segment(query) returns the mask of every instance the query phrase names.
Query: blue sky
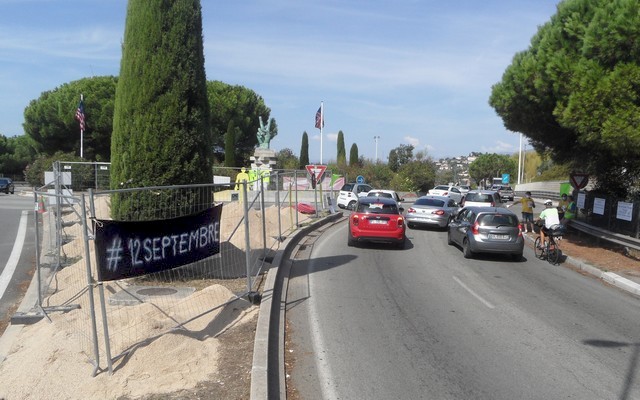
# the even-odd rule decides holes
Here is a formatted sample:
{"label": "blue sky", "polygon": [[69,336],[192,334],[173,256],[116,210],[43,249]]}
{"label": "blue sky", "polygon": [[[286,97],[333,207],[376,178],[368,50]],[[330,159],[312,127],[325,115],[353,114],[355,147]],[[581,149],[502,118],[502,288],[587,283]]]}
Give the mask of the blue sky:
{"label": "blue sky", "polygon": [[[262,96],[278,124],[279,134],[270,142],[273,150],[288,148],[299,156],[302,133],[308,132],[311,162],[330,162],[336,158],[336,137],[340,129],[344,134],[347,155],[353,143],[357,144],[360,155],[373,160],[377,154],[375,136],[379,136],[377,148],[378,159],[386,162],[389,150],[408,143],[435,159],[479,152],[513,153],[518,150],[519,134],[507,131],[488,102],[492,85],[498,82],[515,53],[527,49],[535,32],[555,14],[558,0],[407,0],[391,1],[369,0],[332,0],[316,1],[296,0],[250,1],[202,0],[204,45],[207,79],[245,86]],[[23,112],[29,102],[65,83],[87,77],[119,74],[127,0],[0,0],[0,134],[11,136],[23,134]],[[314,127],[314,116],[323,101],[325,123],[321,148],[320,131]]]}

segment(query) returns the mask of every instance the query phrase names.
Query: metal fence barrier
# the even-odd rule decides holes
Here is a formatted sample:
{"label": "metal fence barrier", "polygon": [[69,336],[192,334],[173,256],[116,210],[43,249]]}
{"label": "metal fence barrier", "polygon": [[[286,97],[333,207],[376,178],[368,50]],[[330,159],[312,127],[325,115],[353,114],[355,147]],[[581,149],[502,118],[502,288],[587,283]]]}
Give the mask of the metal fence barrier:
{"label": "metal fence barrier", "polygon": [[[244,297],[259,301],[259,286],[271,260],[279,250],[284,238],[328,212],[321,190],[298,190],[298,172],[282,174],[276,172],[269,176],[271,190],[265,190],[265,176],[254,182],[134,188],[111,190],[91,189],[87,192],[69,194],[68,187],[55,180],[53,192],[45,187],[34,190],[36,222],[37,271],[39,278],[39,306],[48,318],[71,327],[82,351],[93,366],[93,375],[105,370],[114,372],[114,364],[151,341],[157,340],[170,332],[187,334],[200,329],[221,313],[229,312],[231,302]],[[161,220],[183,215],[191,209],[201,209],[221,203],[220,253],[188,265],[133,278],[102,282],[98,280],[95,244],[95,223],[112,218],[112,203],[127,200],[130,209],[137,211],[128,215],[129,220]],[[300,213],[299,203],[311,203],[318,204],[313,213]],[[57,176],[62,176],[63,168],[58,168]],[[328,199],[334,198],[331,190],[327,195]]]}

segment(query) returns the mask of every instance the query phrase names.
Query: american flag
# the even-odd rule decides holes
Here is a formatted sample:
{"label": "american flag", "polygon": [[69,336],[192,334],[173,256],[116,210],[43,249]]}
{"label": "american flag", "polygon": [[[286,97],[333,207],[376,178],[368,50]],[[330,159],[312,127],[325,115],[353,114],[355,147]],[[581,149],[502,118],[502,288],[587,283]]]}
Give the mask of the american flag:
{"label": "american flag", "polygon": [[322,113],[322,107],[320,107],[317,112],[315,116],[315,128],[322,129],[320,128],[324,126],[324,121]]}
{"label": "american flag", "polygon": [[82,100],[81,100],[76,111],[75,115],[75,119],[79,121],[81,131],[85,131],[85,120],[84,105]]}

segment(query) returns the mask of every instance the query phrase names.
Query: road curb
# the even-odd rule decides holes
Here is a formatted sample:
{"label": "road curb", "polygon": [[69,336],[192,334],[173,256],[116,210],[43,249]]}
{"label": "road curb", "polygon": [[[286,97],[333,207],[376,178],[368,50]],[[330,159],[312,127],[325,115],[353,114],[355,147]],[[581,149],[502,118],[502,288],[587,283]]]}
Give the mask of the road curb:
{"label": "road curb", "polygon": [[[565,255],[566,261],[578,269],[585,272],[614,286],[635,295],[640,295],[640,284],[612,272],[603,271],[599,268],[579,259]],[[531,242],[535,242],[535,238],[526,236]]]}
{"label": "road curb", "polygon": [[284,365],[283,354],[279,354],[284,345],[284,319],[285,307],[283,300],[287,285],[290,263],[284,262],[305,235],[321,226],[339,219],[344,215],[341,211],[323,218],[297,231],[284,241],[282,250],[278,251],[267,274],[263,291],[255,334],[251,381],[250,400],[265,400],[269,398],[280,398],[280,394],[285,392]]}

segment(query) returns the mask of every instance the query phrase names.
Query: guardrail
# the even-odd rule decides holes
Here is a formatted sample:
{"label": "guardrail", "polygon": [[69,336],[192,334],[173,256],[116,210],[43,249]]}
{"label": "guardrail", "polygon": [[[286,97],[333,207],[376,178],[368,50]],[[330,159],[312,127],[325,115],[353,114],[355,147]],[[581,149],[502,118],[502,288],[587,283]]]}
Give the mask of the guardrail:
{"label": "guardrail", "polygon": [[640,240],[629,236],[619,234],[596,227],[577,220],[570,220],[568,223],[569,227],[606,241],[634,249],[640,251]]}

